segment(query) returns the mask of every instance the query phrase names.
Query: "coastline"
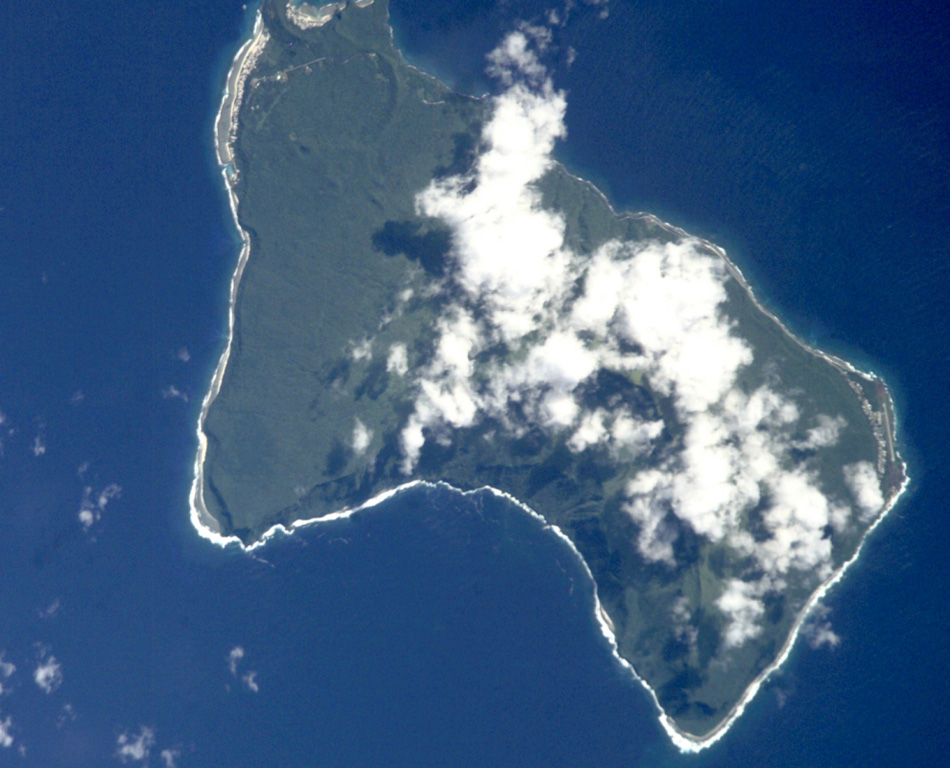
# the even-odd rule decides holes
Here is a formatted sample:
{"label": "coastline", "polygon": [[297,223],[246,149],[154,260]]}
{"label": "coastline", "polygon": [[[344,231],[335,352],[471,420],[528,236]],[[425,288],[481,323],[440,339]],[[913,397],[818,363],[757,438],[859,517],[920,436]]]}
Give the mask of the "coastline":
{"label": "coastline", "polygon": [[[662,707],[654,690],[619,653],[614,628],[599,599],[596,582],[588,565],[569,537],[557,526],[549,523],[542,515],[510,494],[488,485],[465,492],[447,483],[412,480],[381,493],[357,507],[343,509],[321,516],[292,522],[289,528],[281,524],[274,525],[248,545],[236,536],[222,534],[220,526],[208,510],[204,500],[204,465],[209,445],[204,430],[205,417],[220,389],[230,356],[234,332],[237,291],[250,254],[250,238],[240,224],[237,197],[234,187],[237,171],[233,167],[232,144],[236,136],[238,116],[249,77],[270,37],[258,8],[251,37],[239,49],[229,70],[219,111],[214,121],[216,153],[236,228],[242,240],[242,247],[230,282],[227,344],[215,367],[207,393],[203,399],[197,425],[198,444],[194,466],[194,477],[189,496],[190,520],[199,536],[221,547],[236,544],[243,552],[252,552],[280,534],[290,536],[298,528],[348,518],[359,512],[371,509],[400,493],[417,487],[450,489],[464,496],[485,492],[508,501],[541,523],[542,527],[563,541],[575,555],[590,579],[594,598],[593,617],[620,665],[649,692],[659,712],[659,722],[674,745],[683,753],[697,753],[718,742],[744,712],[763,684],[788,658],[804,623],[814,608],[859,557],[868,537],[895,506],[911,483],[906,464],[902,464],[902,484],[890,496],[862,537],[852,556],[813,592],[797,616],[795,623],[774,661],[752,681],[726,716],[711,732],[698,736],[680,729]],[[760,303],[741,271],[728,257],[724,249],[645,212],[618,214],[600,188],[560,167],[569,175],[584,183],[601,197],[613,215],[623,218],[642,218],[680,237],[692,239],[721,258],[732,276],[748,294],[756,308],[778,324],[782,331],[805,350],[834,366],[844,376],[855,375],[880,388],[883,426],[875,424],[869,400],[857,385],[851,385],[872,425],[878,445],[879,467],[881,454],[886,452],[895,463],[901,459],[894,446],[898,421],[892,398],[881,377],[874,373],[862,371],[846,361],[810,346],[791,331],[779,318]]]}
{"label": "coastline", "polygon": [[263,24],[260,7],[256,13],[251,38],[240,47],[229,70],[219,111],[214,121],[215,130],[214,141],[223,183],[227,192],[234,224],[243,242],[229,287],[228,334],[226,346],[213,372],[209,388],[202,402],[197,427],[198,446],[194,466],[194,478],[189,496],[191,521],[200,536],[222,546],[230,542],[231,537],[222,536],[217,522],[208,511],[203,499],[204,467],[208,444],[204,429],[205,419],[211,404],[219,392],[232,347],[235,319],[235,306],[239,284],[250,253],[250,239],[247,232],[241,227],[238,214],[238,200],[234,188],[233,152],[231,146],[237,131],[238,111],[242,103],[248,75],[255,65],[269,39],[269,34]]}
{"label": "coastline", "polygon": [[[693,240],[721,259],[729,273],[746,293],[756,308],[775,323],[784,334],[806,352],[825,361],[836,369],[847,379],[872,427],[877,443],[877,468],[880,475],[884,473],[883,463],[885,454],[895,463],[901,457],[895,448],[896,426],[896,409],[889,389],[881,376],[874,372],[861,370],[848,361],[810,345],[796,334],[777,316],[761,303],[739,267],[728,256],[725,249],[703,238],[692,235],[679,227],[647,212],[618,212],[603,192],[594,184],[588,180],[571,173],[562,163],[556,165],[566,174],[598,195],[614,216],[623,219],[643,219],[680,238]],[[866,395],[848,378],[849,374],[860,377],[866,382],[880,388],[883,393],[881,400],[882,425],[873,418],[873,409]],[[902,463],[903,483],[894,498],[902,494],[909,479],[906,466]],[[885,511],[891,502],[888,498],[885,502]]]}

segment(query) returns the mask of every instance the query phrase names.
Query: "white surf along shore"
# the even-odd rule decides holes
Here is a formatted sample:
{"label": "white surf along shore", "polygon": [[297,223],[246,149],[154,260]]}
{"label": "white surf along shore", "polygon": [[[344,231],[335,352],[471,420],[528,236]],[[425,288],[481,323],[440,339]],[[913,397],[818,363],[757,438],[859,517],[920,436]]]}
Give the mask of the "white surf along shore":
{"label": "white surf along shore", "polygon": [[[544,530],[555,536],[570,549],[589,577],[594,593],[593,617],[618,663],[647,690],[657,708],[661,725],[675,746],[683,753],[698,753],[719,741],[743,713],[762,685],[787,659],[809,614],[858,558],[868,537],[895,506],[908,487],[910,479],[905,466],[904,481],[898,492],[892,495],[863,536],[853,556],[818,587],[800,612],[792,630],[775,660],[755,678],[724,720],[711,732],[698,737],[680,729],[662,707],[654,690],[619,653],[613,625],[600,603],[595,582],[587,563],[568,536],[558,527],[549,523],[542,515],[508,493],[489,486],[465,492],[448,484],[413,480],[386,491],[357,507],[344,509],[314,518],[294,521],[289,528],[279,523],[266,531],[258,541],[245,545],[237,536],[225,535],[205,505],[203,494],[207,438],[203,429],[207,412],[219,391],[230,356],[233,336],[237,291],[250,254],[250,239],[241,226],[238,215],[238,200],[234,190],[237,171],[233,166],[233,144],[238,126],[238,115],[251,74],[270,38],[258,9],[250,38],[239,48],[228,73],[219,111],[214,123],[216,152],[236,229],[242,238],[242,246],[230,284],[228,335],[227,343],[214,371],[202,405],[197,425],[197,447],[192,484],[189,497],[191,522],[199,536],[220,547],[234,546],[248,552],[264,546],[274,537],[291,534],[299,528],[348,518],[358,512],[370,510],[398,494],[420,487],[444,487],[466,496],[486,492],[508,501],[536,520]],[[861,371],[846,361],[811,347],[793,333],[758,301],[741,272],[721,248],[704,240],[703,245],[722,259],[728,269],[749,294],[758,308],[776,322],[788,336],[810,353],[826,360],[843,372],[848,371],[876,382],[881,380],[875,374]],[[894,408],[888,393],[883,412],[884,426],[875,432],[879,441],[879,455],[886,450],[893,460],[896,452],[892,441],[898,425],[888,422],[887,407]],[[649,214],[630,214],[641,216],[682,237],[689,237],[688,233]],[[320,26],[331,18],[332,13],[307,19],[314,26]],[[592,184],[585,182],[610,205],[603,193]],[[354,4],[361,8],[373,0],[357,0]]]}

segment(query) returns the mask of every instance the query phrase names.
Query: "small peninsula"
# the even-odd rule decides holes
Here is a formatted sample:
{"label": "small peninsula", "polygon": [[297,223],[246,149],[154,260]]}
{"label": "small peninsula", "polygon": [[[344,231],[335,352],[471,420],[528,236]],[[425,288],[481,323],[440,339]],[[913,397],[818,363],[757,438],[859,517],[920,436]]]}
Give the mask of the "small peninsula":
{"label": "small peninsula", "polygon": [[217,153],[244,245],[231,283],[231,334],[202,408],[192,505],[193,522],[209,537],[255,545],[278,526],[334,517],[415,481],[441,482],[465,492],[489,486],[541,516],[582,558],[595,584],[600,622],[619,656],[653,693],[667,731],[684,750],[705,747],[725,731],[771,670],[783,661],[811,607],[856,557],[867,534],[893,506],[908,480],[896,446],[893,401],[880,378],[804,344],[758,303],[740,271],[721,249],[645,213],[617,213],[600,191],[553,160],[554,147],[565,138],[566,95],[555,87],[544,63],[551,30],[527,24],[511,32],[487,58],[496,93],[480,100],[461,95],[405,62],[394,46],[385,0],[310,5],[264,0],[254,31],[233,62],[216,127]]}

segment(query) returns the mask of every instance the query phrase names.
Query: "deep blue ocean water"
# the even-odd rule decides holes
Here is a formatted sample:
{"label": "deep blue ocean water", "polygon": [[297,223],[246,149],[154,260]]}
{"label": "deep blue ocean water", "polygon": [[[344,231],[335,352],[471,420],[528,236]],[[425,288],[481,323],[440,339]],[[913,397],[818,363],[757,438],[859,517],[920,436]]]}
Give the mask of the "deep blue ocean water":
{"label": "deep blue ocean water", "polygon": [[[249,21],[239,2],[109,2],[8,7],[0,36],[0,339],[0,652],[17,670],[1,680],[0,718],[13,743],[0,749],[0,765],[91,766],[118,764],[119,739],[153,733],[148,762],[163,766],[162,750],[179,766],[942,766],[950,740],[950,617],[947,574],[950,442],[950,67],[948,19],[936,3],[609,2],[607,19],[583,3],[556,37],[557,84],[569,90],[568,141],[559,152],[570,168],[600,183],[619,207],[648,210],[725,246],[750,277],[760,297],[808,341],[882,373],[896,394],[902,446],[915,482],[904,501],[867,543],[861,559],[826,600],[840,647],[813,651],[802,642],[724,740],[698,756],[679,756],[659,727],[647,694],[617,667],[591,618],[591,586],[563,546],[533,521],[490,499],[414,491],[358,517],[274,541],[251,556],[200,541],[186,517],[199,405],[226,334],[227,286],[238,248],[212,155],[211,126],[225,72]],[[472,92],[483,90],[482,57],[517,19],[538,19],[544,4],[394,0],[395,35],[410,59]],[[86,488],[93,503],[113,483],[122,488],[86,531],[78,519]],[[34,669],[54,658],[62,681],[47,694],[33,680]]]}

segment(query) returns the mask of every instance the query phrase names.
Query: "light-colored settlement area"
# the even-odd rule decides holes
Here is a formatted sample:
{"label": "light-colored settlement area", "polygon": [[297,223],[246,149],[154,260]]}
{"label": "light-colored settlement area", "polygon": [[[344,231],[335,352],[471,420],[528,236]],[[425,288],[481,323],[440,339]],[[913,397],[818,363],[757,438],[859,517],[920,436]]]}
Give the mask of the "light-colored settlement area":
{"label": "light-colored settlement area", "polygon": [[856,558],[867,535],[893,506],[908,480],[894,443],[895,415],[882,380],[802,343],[757,302],[741,273],[722,250],[648,214],[617,214],[600,192],[553,161],[569,102],[548,73],[551,29],[525,25],[509,33],[487,59],[496,92],[483,100],[465,97],[405,63],[393,46],[386,1],[341,3],[318,7],[265,0],[252,36],[235,57],[216,126],[218,155],[244,244],[231,285],[231,335],[202,408],[191,515],[200,532],[220,543],[260,544],[275,532],[351,514],[384,514],[386,497],[418,482],[447,483],[463,492],[487,487],[541,520],[581,558],[597,589],[596,618],[620,660],[651,692],[670,737],[684,750],[702,749],[723,735],[770,672],[782,663],[813,606]]}

